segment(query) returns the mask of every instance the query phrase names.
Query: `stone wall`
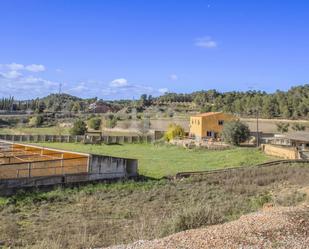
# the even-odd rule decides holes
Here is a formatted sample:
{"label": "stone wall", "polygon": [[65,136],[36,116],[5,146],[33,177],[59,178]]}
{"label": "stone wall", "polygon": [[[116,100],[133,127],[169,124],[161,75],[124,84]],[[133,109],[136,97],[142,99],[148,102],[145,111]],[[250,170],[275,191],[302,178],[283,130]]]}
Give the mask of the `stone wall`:
{"label": "stone wall", "polygon": [[299,159],[299,157],[297,149],[293,147],[283,146],[274,145],[270,144],[263,144],[262,147],[263,152],[268,155],[279,157],[286,159]]}

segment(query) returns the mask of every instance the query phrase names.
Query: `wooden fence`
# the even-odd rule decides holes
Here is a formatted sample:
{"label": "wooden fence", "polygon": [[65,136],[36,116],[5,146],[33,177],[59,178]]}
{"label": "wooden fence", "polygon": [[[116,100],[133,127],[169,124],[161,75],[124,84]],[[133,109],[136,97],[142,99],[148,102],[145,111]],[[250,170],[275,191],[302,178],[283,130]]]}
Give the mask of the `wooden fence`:
{"label": "wooden fence", "polygon": [[132,136],[109,136],[111,135],[93,136],[86,135],[82,136],[64,135],[0,135],[0,139],[3,140],[15,142],[50,142],[73,143],[82,143],[97,144],[101,143],[110,144],[138,143],[149,143],[153,142],[156,138],[152,135]]}

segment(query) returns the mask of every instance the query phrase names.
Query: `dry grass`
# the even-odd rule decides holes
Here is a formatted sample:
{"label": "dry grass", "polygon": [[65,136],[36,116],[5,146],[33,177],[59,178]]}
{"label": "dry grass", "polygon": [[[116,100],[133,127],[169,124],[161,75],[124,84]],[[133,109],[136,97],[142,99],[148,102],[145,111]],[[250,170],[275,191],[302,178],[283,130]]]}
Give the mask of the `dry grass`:
{"label": "dry grass", "polygon": [[[266,203],[271,202],[277,205],[294,205],[308,198],[298,190],[308,185],[309,179],[309,165],[297,166],[280,165],[275,167],[255,169],[250,168],[238,170],[237,172],[227,172],[201,177],[195,177],[177,181],[155,180],[143,182],[128,182],[122,183],[89,185],[73,189],[58,189],[45,193],[41,192],[21,194],[8,198],[0,198],[0,240],[4,240],[7,246],[11,246],[15,248],[85,248],[98,247],[126,243],[141,239],[151,239],[161,237],[176,232],[192,228],[196,228],[228,221],[238,218],[240,215],[257,210]],[[285,195],[287,189],[291,190]]]}

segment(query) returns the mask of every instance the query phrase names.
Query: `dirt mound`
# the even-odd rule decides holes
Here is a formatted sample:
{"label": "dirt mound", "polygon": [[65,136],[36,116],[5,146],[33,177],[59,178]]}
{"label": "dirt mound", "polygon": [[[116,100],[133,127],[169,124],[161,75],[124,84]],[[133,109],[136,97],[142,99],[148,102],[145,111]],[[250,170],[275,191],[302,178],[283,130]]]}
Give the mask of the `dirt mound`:
{"label": "dirt mound", "polygon": [[279,207],[281,208],[266,207],[261,211],[256,213],[245,215],[238,220],[220,225],[210,226],[206,228],[190,230],[171,235],[167,237],[150,241],[138,241],[129,245],[122,245],[110,247],[112,249],[156,249],[177,248],[181,249],[220,248],[292,248],[296,249],[305,248],[309,248],[309,205],[303,205],[298,207]]}

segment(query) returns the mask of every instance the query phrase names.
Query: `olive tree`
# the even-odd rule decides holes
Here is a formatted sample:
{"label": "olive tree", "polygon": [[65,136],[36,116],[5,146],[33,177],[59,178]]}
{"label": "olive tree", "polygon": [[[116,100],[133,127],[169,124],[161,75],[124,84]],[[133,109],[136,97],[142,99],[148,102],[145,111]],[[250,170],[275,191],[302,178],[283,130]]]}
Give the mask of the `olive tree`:
{"label": "olive tree", "polygon": [[87,127],[84,121],[83,121],[79,119],[75,121],[72,128],[71,127],[70,134],[73,135],[84,135],[87,131]]}
{"label": "olive tree", "polygon": [[249,127],[245,124],[239,121],[240,120],[236,120],[234,121],[226,122],[223,127],[222,133],[221,135],[223,140],[228,143],[234,145],[239,145],[239,144],[248,140],[250,136],[250,132]]}

